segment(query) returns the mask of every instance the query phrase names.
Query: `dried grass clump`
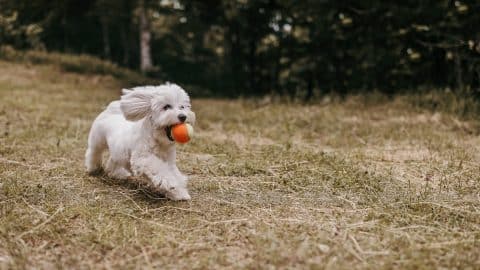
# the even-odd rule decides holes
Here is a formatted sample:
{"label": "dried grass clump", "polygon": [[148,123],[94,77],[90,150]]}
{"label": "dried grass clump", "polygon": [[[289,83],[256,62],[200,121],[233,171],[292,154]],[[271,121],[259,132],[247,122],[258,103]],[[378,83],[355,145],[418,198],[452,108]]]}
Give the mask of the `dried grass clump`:
{"label": "dried grass clump", "polygon": [[382,104],[366,104],[354,98],[322,105],[274,104],[259,107],[251,101],[193,100],[198,119],[197,136],[191,143],[179,147],[178,165],[191,176],[190,190],[193,200],[189,202],[170,202],[140,184],[86,175],[83,168],[83,158],[88,130],[92,120],[109,101],[118,97],[122,84],[112,77],[67,73],[51,65],[28,67],[24,64],[0,61],[0,268],[11,269],[36,268],[200,268],[205,269],[236,268],[417,269],[472,269],[480,266],[480,173],[478,169],[480,140],[476,134],[475,122],[460,121],[455,115],[425,110],[401,99],[395,99]]}

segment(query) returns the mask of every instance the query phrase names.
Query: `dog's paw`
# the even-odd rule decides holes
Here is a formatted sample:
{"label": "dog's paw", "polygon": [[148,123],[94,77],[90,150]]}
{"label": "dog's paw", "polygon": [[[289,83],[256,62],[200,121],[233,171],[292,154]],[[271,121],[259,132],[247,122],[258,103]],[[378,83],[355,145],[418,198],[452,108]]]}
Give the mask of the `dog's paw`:
{"label": "dog's paw", "polygon": [[132,176],[132,175],[127,169],[120,167],[121,168],[116,168],[116,169],[112,171],[108,171],[108,176],[111,178],[122,180],[129,180]]}
{"label": "dog's paw", "polygon": [[165,194],[168,199],[176,201],[189,200],[191,200],[191,196],[189,194],[187,189],[179,188],[172,188]]}

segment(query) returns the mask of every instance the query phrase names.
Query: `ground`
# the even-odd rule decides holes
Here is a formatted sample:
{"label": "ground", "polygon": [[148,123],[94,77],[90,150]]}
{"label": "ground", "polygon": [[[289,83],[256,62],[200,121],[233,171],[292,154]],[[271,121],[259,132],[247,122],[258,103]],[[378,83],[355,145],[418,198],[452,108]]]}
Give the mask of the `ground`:
{"label": "ground", "polygon": [[108,75],[66,73],[54,65],[35,65],[0,61],[0,269],[92,268],[97,269],[117,268],[206,269],[229,268],[268,269],[279,268],[346,269],[453,269],[478,269],[480,262],[480,213],[479,128],[475,121],[462,121],[455,115],[421,109],[402,97],[372,101],[368,98],[350,97],[343,101],[324,99],[311,105],[248,100],[193,99],[193,108],[197,114],[196,136],[190,143],[178,147],[178,165],[190,178],[191,202],[172,202],[135,183],[118,181],[102,176],[88,176],[82,166],[89,127],[94,118],[110,101],[119,97],[122,82]]}

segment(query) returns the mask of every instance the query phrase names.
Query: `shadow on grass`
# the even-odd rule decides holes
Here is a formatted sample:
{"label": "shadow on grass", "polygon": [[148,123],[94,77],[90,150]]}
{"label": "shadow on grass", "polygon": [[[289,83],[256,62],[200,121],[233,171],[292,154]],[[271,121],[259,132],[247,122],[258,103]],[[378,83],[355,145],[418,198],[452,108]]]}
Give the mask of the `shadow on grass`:
{"label": "shadow on grass", "polygon": [[129,197],[135,200],[140,200],[146,203],[151,204],[156,204],[159,202],[169,202],[170,200],[168,199],[145,180],[141,180],[137,178],[127,179],[122,180],[109,177],[103,170],[95,173],[90,175],[90,176],[100,180],[101,183],[108,187],[113,187],[119,188],[129,193]]}

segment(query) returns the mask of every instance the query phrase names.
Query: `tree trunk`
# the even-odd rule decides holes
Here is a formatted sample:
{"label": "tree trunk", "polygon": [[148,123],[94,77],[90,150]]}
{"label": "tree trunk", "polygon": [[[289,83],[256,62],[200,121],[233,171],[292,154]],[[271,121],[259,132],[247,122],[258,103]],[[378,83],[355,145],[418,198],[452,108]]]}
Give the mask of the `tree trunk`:
{"label": "tree trunk", "polygon": [[279,36],[278,34],[277,37],[279,41],[279,46],[275,50],[274,66],[273,71],[273,88],[272,86],[273,91],[275,91],[277,95],[284,95],[282,87],[281,89],[280,78],[281,65],[280,61],[282,54],[282,49],[281,49],[283,45],[280,34]]}
{"label": "tree trunk", "polygon": [[145,5],[145,1],[141,0],[139,4],[139,17],[140,49],[140,68],[142,72],[146,72],[152,69],[153,65],[152,62],[150,46],[151,34],[150,23],[147,16],[147,9]]}
{"label": "tree trunk", "polygon": [[65,53],[68,51],[68,47],[69,47],[68,43],[67,30],[68,32],[67,25],[67,4],[64,4],[62,12],[62,18],[61,23],[63,31],[63,53]]}
{"label": "tree trunk", "polygon": [[249,71],[249,89],[247,94],[251,94],[253,93],[257,94],[259,90],[256,84],[256,72],[255,74],[256,68],[256,43],[255,36],[252,36],[249,42],[249,57],[248,61]]}
{"label": "tree trunk", "polygon": [[125,26],[121,28],[120,33],[123,50],[123,55],[122,62],[124,66],[129,66],[130,62],[130,38],[129,40],[130,35],[128,35],[126,29],[128,29],[129,25],[125,25]]}
{"label": "tree trunk", "polygon": [[313,77],[313,72],[311,71],[309,71],[307,76],[307,92],[304,98],[304,102],[308,102],[312,99],[313,95],[313,86],[314,88],[313,82],[314,84]]}
{"label": "tree trunk", "polygon": [[455,62],[455,72],[456,78],[457,90],[463,90],[464,86],[463,79],[461,59],[459,54],[459,50],[455,50],[454,60]]}
{"label": "tree trunk", "polygon": [[227,94],[235,96],[240,94],[239,91],[243,88],[242,81],[241,66],[240,61],[241,57],[241,50],[239,42],[239,31],[238,26],[234,23],[228,22],[228,31],[226,31],[226,40],[228,48],[226,56],[227,60],[229,64],[230,73],[228,90],[231,91]]}
{"label": "tree trunk", "polygon": [[106,18],[102,18],[101,20],[102,28],[103,41],[104,53],[104,58],[110,60],[110,47],[109,28],[108,21]]}

